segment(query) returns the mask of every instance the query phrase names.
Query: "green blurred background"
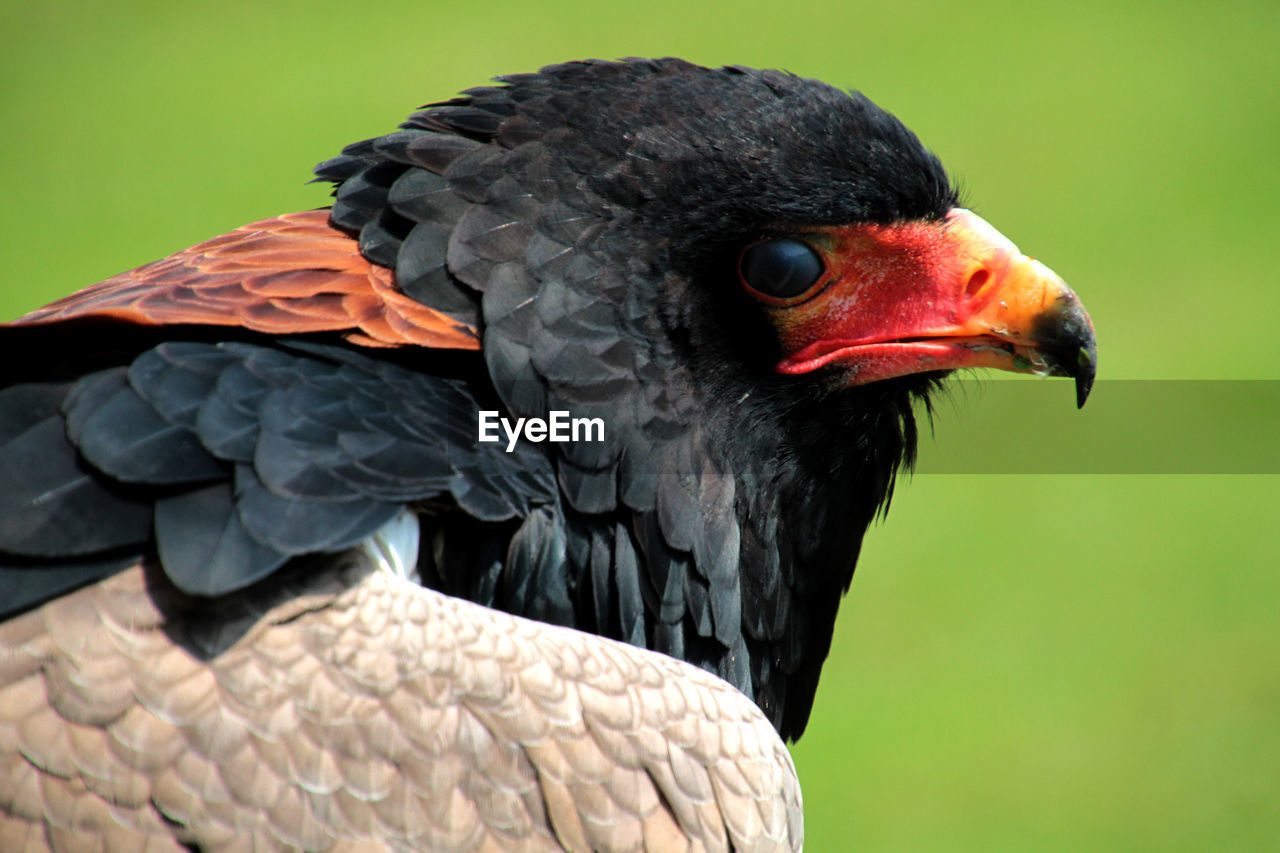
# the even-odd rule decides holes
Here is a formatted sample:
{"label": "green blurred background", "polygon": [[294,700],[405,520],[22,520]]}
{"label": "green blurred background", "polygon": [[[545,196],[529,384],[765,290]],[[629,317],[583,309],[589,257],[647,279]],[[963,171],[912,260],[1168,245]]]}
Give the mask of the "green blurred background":
{"label": "green blurred background", "polygon": [[[0,255],[7,279],[0,310],[5,317],[256,218],[327,203],[324,188],[306,185],[310,167],[352,141],[389,130],[414,107],[501,74],[570,58],[661,55],[784,68],[862,91],[906,120],[961,180],[971,205],[1078,289],[1098,325],[1103,379],[1091,407],[1129,386],[1104,380],[1250,379],[1273,407],[1280,373],[1280,291],[1275,272],[1280,253],[1280,3],[1248,3],[805,2],[480,3],[42,2],[5,2],[0,11]],[[919,475],[899,490],[889,520],[872,530],[843,613],[808,734],[793,750],[805,790],[808,850],[882,851],[1276,850],[1280,836],[1280,481],[1275,476]],[[938,441],[954,441],[970,423],[1051,457],[1063,447],[1174,429],[1169,455],[1222,439],[1210,430],[1155,423],[1142,405],[1091,430],[1063,381],[1053,402],[1068,435],[1015,407],[984,423],[980,393],[941,407]],[[1277,419],[1237,393],[1232,411],[1202,412],[1198,422],[1252,420],[1273,436]]]}

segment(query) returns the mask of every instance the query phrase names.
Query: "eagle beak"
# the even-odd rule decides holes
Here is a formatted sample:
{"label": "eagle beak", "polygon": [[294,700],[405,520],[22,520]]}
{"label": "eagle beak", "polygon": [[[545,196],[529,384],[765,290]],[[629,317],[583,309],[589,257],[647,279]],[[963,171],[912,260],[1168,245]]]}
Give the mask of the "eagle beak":
{"label": "eagle beak", "polygon": [[1096,342],[1092,322],[1075,293],[1049,267],[1021,253],[1009,239],[971,211],[955,208],[942,223],[910,223],[892,226],[864,226],[832,232],[829,260],[833,281],[812,299],[800,305],[779,308],[776,321],[788,355],[776,366],[780,373],[801,374],[832,364],[847,371],[849,384],[858,385],[913,373],[979,367],[1075,378],[1078,406],[1087,399],[1097,372]]}
{"label": "eagle beak", "polygon": [[965,259],[965,296],[959,307],[972,313],[952,334],[989,338],[1013,349],[1012,365],[990,365],[1019,372],[1075,378],[1077,405],[1082,408],[1093,386],[1097,368],[1096,340],[1092,322],[1077,295],[1046,265],[1021,253],[1011,241],[975,213],[957,207],[948,216],[949,231],[955,243],[957,257]]}

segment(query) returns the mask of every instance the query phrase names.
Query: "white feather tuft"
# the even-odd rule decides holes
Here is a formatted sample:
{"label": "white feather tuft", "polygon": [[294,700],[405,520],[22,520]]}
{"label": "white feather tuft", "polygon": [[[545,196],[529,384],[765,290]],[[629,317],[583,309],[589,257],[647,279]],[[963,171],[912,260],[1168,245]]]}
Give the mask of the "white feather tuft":
{"label": "white feather tuft", "polygon": [[420,579],[417,568],[420,533],[419,522],[415,513],[406,508],[361,543],[357,549],[371,560],[379,570],[418,583]]}

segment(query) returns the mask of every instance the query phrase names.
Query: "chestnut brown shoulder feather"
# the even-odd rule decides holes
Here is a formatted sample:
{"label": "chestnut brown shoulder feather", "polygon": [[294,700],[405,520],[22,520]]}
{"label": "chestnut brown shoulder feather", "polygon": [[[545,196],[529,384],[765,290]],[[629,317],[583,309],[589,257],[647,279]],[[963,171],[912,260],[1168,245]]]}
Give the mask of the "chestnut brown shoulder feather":
{"label": "chestnut brown shoulder feather", "polygon": [[329,209],[293,213],[251,223],[163,259],[113,277],[36,310],[12,322],[11,326],[35,326],[75,320],[110,320],[147,326],[166,325],[231,326],[271,335],[339,332],[351,343],[368,347],[416,346],[445,349],[480,350],[478,330],[404,295],[396,286],[394,272],[361,256],[357,240],[329,224]]}

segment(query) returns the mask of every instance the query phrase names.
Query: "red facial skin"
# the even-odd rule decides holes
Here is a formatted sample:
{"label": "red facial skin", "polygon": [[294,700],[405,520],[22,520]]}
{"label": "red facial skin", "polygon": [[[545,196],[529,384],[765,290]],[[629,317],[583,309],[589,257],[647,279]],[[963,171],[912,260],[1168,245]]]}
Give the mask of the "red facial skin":
{"label": "red facial skin", "polygon": [[782,374],[802,374],[835,364],[848,370],[848,384],[857,385],[919,372],[970,367],[991,367],[1019,372],[1051,373],[1041,350],[1048,314],[1082,314],[1084,325],[1091,326],[1074,293],[1048,267],[1020,253],[1015,245],[974,213],[956,208],[941,222],[913,222],[894,225],[859,225],[813,232],[808,240],[824,258],[827,271],[811,292],[786,301],[756,295],[772,315],[786,357],[775,368]]}

